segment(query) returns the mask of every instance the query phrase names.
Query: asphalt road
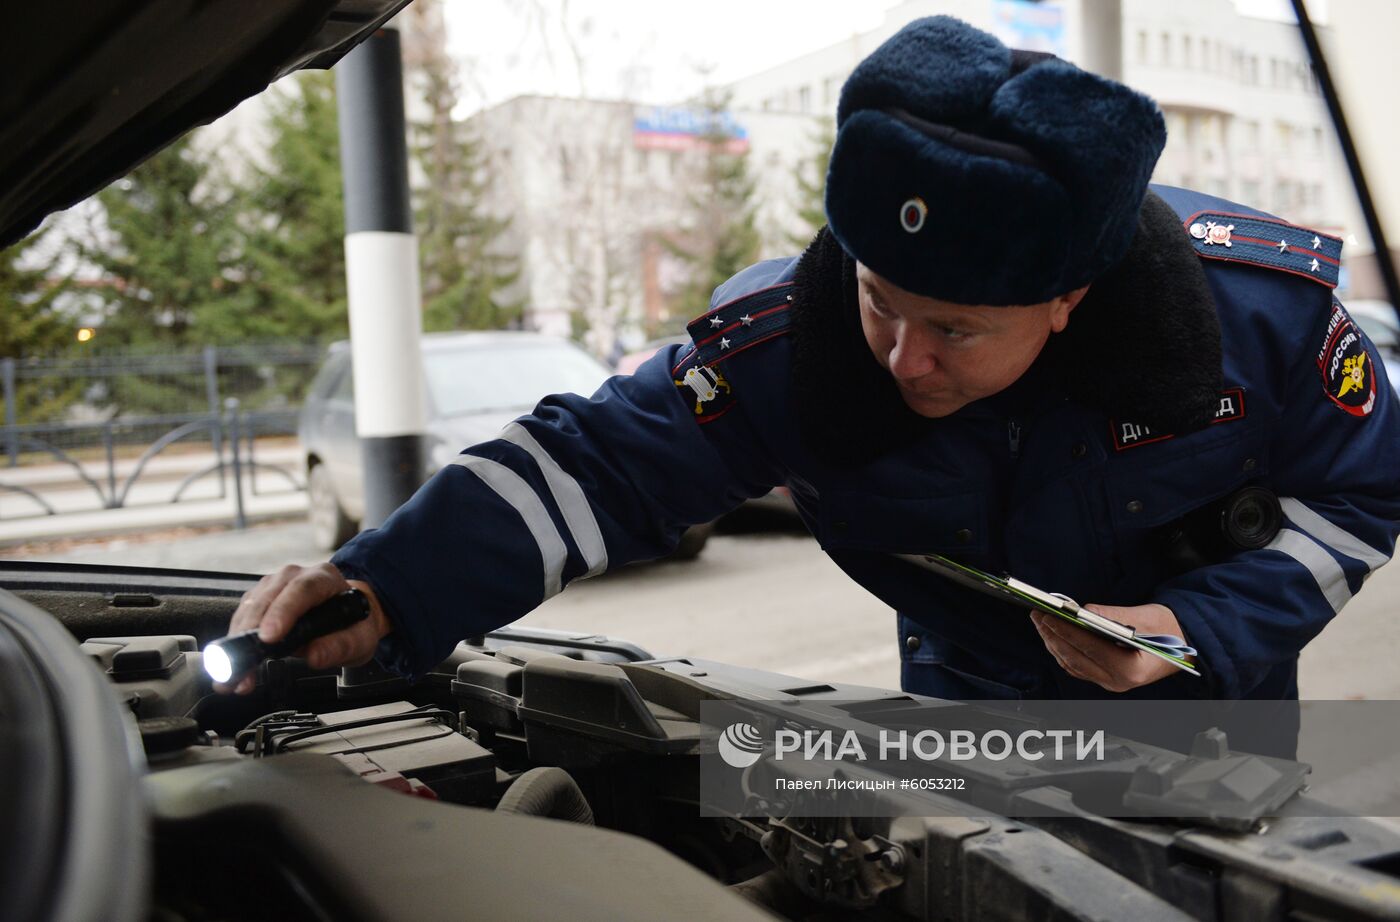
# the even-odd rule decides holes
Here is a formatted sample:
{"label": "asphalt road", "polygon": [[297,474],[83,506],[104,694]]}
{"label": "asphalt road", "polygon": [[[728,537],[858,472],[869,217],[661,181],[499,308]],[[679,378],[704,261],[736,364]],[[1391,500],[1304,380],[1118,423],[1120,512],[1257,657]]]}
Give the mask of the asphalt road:
{"label": "asphalt road", "polygon": [[[895,621],[890,610],[838,570],[808,537],[791,533],[761,532],[713,536],[699,560],[634,566],[575,584],[519,623],[538,627],[595,631],[637,643],[657,655],[694,655],[809,678],[897,688],[898,664]],[[1300,680],[1303,697],[1313,699],[1367,698],[1400,699],[1400,565],[1380,569],[1334,622],[1304,651]],[[286,563],[310,564],[326,558],[312,546],[306,524],[260,525],[244,532],[224,532],[159,539],[124,539],[43,554],[43,559],[263,573]]]}

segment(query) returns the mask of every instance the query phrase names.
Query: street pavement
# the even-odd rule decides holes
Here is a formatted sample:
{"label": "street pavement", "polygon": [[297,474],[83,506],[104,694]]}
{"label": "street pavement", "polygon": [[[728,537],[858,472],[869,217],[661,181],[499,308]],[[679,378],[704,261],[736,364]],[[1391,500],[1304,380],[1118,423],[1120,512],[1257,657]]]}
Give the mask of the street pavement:
{"label": "street pavement", "polygon": [[[535,627],[594,631],[636,643],[655,654],[695,656],[786,673],[808,679],[897,688],[898,661],[895,619],[889,608],[846,577],[807,536],[784,532],[715,535],[697,561],[633,565],[572,586],[518,623]],[[1334,622],[1304,652],[1299,675],[1304,699],[1400,699],[1400,621],[1395,600],[1400,597],[1400,565],[1381,568]],[[191,568],[262,573],[287,563],[310,564],[327,558],[313,547],[307,524],[298,522],[160,540],[130,538],[82,545],[42,558],[75,562]],[[23,547],[0,551],[0,556],[23,556]]]}

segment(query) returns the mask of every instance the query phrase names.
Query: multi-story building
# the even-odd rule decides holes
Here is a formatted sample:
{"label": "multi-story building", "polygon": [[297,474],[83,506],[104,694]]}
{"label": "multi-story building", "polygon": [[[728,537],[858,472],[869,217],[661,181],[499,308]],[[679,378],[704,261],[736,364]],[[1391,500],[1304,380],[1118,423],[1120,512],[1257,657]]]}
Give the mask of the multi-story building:
{"label": "multi-story building", "polygon": [[[627,102],[523,95],[475,114],[469,122],[488,153],[492,183],[486,205],[511,220],[500,246],[520,254],[527,325],[557,335],[578,335],[599,355],[615,352],[619,333],[627,347],[669,320],[670,297],[684,283],[684,263],[674,253],[702,229],[696,227],[705,210],[695,202],[695,180],[713,132],[701,111],[685,107],[654,107]],[[732,136],[725,144],[733,152],[746,152],[754,174],[758,224],[765,241],[782,241],[784,251],[792,247],[784,238],[795,204],[792,174],[797,158],[813,150],[813,119],[799,114],[735,112],[721,128]]]}
{"label": "multi-story building", "polygon": [[[1219,0],[1123,0],[1122,80],[1159,100],[1168,121],[1168,143],[1153,180],[1196,188],[1263,208],[1295,222],[1350,235],[1362,230],[1357,207],[1328,115],[1294,24],[1241,15],[1233,4]],[[1013,0],[986,0],[976,3],[947,0],[910,0],[890,9],[881,27],[781,64],[733,84],[736,108],[831,117],[840,88],[856,63],[906,23],[921,16],[949,13],[992,32],[1010,45],[1054,51],[1072,60],[1078,58],[1084,8],[1077,0],[1032,5]]]}
{"label": "multi-story building", "polygon": [[[512,236],[521,249],[532,325],[561,334],[591,326],[593,349],[608,352],[614,328],[628,341],[666,315],[668,294],[678,288],[680,270],[663,244],[695,219],[687,205],[695,146],[683,131],[661,146],[645,129],[652,109],[629,103],[523,96],[474,116],[501,172],[495,203],[513,217]],[[1370,245],[1334,133],[1296,28],[1292,23],[1246,16],[1225,0],[1122,0],[1122,79],[1159,100],[1168,121],[1168,142],[1153,179],[1193,187],[1263,208],[1297,223],[1342,235],[1352,252]],[[889,9],[881,26],[738,80],[729,86],[731,115],[747,145],[765,257],[792,252],[805,231],[795,177],[817,152],[817,140],[832,121],[841,87],[856,64],[906,23],[918,17],[949,12],[993,33],[1014,47],[1051,51],[1074,61],[1082,55],[1084,0],[1032,4],[1014,0],[908,0]]]}

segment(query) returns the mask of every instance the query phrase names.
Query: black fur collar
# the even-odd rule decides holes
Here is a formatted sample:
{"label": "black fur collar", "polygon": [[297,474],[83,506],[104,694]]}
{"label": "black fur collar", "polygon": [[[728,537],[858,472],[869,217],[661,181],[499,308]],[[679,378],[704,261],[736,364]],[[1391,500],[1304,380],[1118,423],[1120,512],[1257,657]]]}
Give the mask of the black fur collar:
{"label": "black fur collar", "polygon": [[[1213,418],[1221,389],[1221,335],[1216,309],[1204,272],[1175,212],[1155,194],[1149,193],[1140,212],[1138,230],[1126,257],[1093,284],[1063,333],[1053,336],[1038,362],[1071,399],[1115,417],[1177,433],[1203,428]],[[909,411],[888,373],[874,360],[865,343],[858,316],[854,260],[847,256],[828,229],[823,227],[801,257],[794,279],[792,387],[803,435],[810,448],[826,460],[843,467],[855,467],[916,440],[935,423]],[[842,385],[832,388],[836,368]]]}

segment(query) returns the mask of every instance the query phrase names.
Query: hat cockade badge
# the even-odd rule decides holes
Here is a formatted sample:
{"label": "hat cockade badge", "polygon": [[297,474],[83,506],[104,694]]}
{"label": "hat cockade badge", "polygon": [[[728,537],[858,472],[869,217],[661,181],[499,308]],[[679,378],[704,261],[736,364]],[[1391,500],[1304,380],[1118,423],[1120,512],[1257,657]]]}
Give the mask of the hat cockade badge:
{"label": "hat cockade badge", "polygon": [[916,196],[908,200],[901,206],[900,215],[901,225],[905,231],[911,234],[916,233],[923,227],[927,214],[927,206],[921,198]]}

